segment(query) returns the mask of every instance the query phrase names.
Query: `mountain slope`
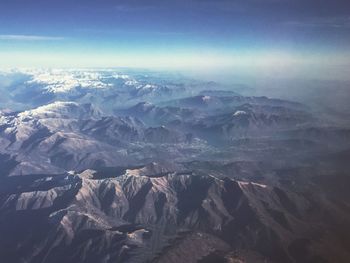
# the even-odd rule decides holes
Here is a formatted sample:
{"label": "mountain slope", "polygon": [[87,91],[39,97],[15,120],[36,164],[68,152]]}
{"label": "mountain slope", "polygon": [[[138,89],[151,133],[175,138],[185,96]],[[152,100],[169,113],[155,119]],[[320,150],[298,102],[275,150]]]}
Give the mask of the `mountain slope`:
{"label": "mountain slope", "polygon": [[[195,262],[210,256],[220,258],[226,257],[230,251],[245,249],[251,254],[258,252],[261,256],[276,262],[310,262],[318,258],[324,261],[332,255],[336,247],[324,252],[318,248],[331,244],[312,238],[312,232],[326,226],[316,224],[310,228],[310,217],[306,215],[312,204],[304,198],[281,189],[260,184],[223,179],[186,173],[169,173],[159,176],[146,176],[138,175],[138,168],[126,170],[123,175],[104,179],[94,179],[95,171],[87,171],[76,176],[71,175],[39,178],[30,182],[21,189],[15,188],[1,195],[1,258],[16,258],[15,263],[21,259],[27,262],[74,262],[78,259],[82,262],[107,262],[111,260],[122,260],[126,262],[144,262],[147,258],[161,261],[184,262],[182,255],[186,255],[186,262]],[[19,222],[26,220],[34,220],[31,229],[25,230],[20,227],[14,231],[13,219]],[[338,262],[345,262],[340,254]],[[197,247],[196,253],[189,252]],[[12,239],[8,236],[12,232]]]}

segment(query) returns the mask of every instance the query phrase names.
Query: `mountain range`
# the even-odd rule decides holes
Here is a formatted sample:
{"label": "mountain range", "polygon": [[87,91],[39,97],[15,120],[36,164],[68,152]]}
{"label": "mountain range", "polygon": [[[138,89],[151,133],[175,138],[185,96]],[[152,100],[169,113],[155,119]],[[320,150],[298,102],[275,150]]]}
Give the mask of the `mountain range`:
{"label": "mountain range", "polygon": [[117,72],[113,70],[12,70],[0,74],[0,206],[0,260],[6,262],[46,263],[65,262],[103,263],[112,262],[240,262],[246,263],[273,262],[319,263],[348,262],[350,258],[350,196],[347,190],[349,184],[350,128],[304,103],[259,96],[242,96],[232,86],[149,72]]}

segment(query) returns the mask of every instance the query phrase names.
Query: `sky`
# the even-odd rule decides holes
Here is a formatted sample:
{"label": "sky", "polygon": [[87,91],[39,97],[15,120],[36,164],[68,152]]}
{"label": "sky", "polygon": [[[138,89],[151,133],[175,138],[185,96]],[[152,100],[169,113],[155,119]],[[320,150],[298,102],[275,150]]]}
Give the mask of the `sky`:
{"label": "sky", "polygon": [[235,69],[276,72],[281,71],[293,72],[297,70],[308,73],[312,67],[317,74],[322,74],[332,68],[335,75],[345,71],[344,76],[348,74],[345,69],[350,63],[350,1],[344,0],[154,0],[0,0],[0,67],[126,67],[225,70]]}

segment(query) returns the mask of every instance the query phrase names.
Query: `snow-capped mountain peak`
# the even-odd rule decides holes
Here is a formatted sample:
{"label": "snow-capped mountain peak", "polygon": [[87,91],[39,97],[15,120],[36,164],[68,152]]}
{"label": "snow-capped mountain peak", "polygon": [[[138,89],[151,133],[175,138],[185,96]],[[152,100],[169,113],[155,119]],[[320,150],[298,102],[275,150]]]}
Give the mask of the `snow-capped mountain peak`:
{"label": "snow-capped mountain peak", "polygon": [[30,110],[25,111],[18,114],[19,119],[34,118],[82,118],[87,117],[91,118],[94,117],[99,116],[99,111],[89,104],[84,104],[82,105],[78,103],[74,102],[70,102],[56,101],[56,102],[46,105]]}

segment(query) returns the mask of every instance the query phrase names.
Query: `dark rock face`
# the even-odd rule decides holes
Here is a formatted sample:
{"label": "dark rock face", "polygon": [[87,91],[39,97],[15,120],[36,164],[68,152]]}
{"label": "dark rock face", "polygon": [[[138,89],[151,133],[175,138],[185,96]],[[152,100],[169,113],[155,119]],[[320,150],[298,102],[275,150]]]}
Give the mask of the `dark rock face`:
{"label": "dark rock face", "polygon": [[[185,260],[184,255],[191,262],[210,259],[215,256],[225,258],[230,251],[244,249],[256,253],[275,262],[298,262],[301,257],[315,257],[315,253],[311,252],[311,247],[322,245],[303,232],[307,228],[308,220],[307,211],[312,208],[308,200],[283,190],[260,184],[241,182],[226,178],[222,180],[208,176],[172,173],[154,177],[140,175],[142,169],[126,169],[125,174],[103,180],[93,179],[94,171],[86,171],[79,175],[64,175],[52,177],[39,176],[31,178],[20,188],[14,188],[1,194],[1,258],[19,262],[23,260],[27,262],[100,262],[116,261],[135,262],[142,262],[146,260],[167,261]],[[316,256],[325,261],[328,255],[320,250]],[[16,178],[8,178],[8,184],[12,180],[21,180]],[[299,235],[305,235],[304,240],[298,239]],[[197,249],[194,254],[191,249]]]}

